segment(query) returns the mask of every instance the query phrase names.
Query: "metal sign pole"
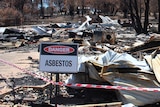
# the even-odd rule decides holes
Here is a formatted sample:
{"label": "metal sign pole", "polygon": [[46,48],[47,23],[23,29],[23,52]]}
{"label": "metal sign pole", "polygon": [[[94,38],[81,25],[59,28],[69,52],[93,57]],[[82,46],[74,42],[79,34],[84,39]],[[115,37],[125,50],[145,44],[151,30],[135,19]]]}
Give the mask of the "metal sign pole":
{"label": "metal sign pole", "polygon": [[[50,105],[52,102],[52,96],[53,86],[54,85],[50,84]],[[52,82],[52,74],[51,72],[50,79]]]}
{"label": "metal sign pole", "polygon": [[[57,107],[57,100],[59,93],[59,87],[60,86],[56,85],[55,94],[55,107]],[[59,82],[59,73],[56,73],[56,82]]]}
{"label": "metal sign pole", "polygon": [[[59,94],[59,87],[60,86],[56,85],[56,89],[55,93],[56,92],[55,94],[56,98]],[[59,82],[59,73],[57,73],[56,76],[56,82]]]}

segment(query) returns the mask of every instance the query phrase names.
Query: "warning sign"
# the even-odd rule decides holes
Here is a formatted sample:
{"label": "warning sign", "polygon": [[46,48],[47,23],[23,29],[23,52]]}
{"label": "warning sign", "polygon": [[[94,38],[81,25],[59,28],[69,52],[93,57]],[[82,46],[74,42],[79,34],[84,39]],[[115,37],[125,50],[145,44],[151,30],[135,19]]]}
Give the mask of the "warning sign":
{"label": "warning sign", "polygon": [[45,42],[40,44],[40,71],[52,72],[55,73],[75,73],[77,72],[78,60],[78,53],[77,48],[78,50],[78,44],[71,44],[57,43],[53,43]]}

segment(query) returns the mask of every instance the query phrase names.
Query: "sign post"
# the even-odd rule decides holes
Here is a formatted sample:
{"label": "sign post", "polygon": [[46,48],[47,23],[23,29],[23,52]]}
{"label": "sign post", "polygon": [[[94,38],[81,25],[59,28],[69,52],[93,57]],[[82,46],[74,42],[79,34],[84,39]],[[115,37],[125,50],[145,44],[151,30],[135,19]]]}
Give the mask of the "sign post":
{"label": "sign post", "polygon": [[[50,72],[52,77],[52,73],[56,73],[56,82],[59,82],[59,73],[76,73],[78,72],[77,68],[78,64],[78,44],[72,43],[74,44],[57,43],[56,43],[45,42],[40,44],[40,62],[39,67],[41,72],[42,71]],[[56,86],[55,95],[56,97],[59,93],[59,88],[60,87]],[[51,96],[50,98],[50,103],[51,101]],[[56,104],[57,106],[57,102],[56,100]],[[51,91],[50,93],[52,93]]]}
{"label": "sign post", "polygon": [[[54,85],[50,84],[50,104],[53,102],[51,101],[52,97],[53,86]],[[52,72],[50,75],[50,80],[52,80]]]}

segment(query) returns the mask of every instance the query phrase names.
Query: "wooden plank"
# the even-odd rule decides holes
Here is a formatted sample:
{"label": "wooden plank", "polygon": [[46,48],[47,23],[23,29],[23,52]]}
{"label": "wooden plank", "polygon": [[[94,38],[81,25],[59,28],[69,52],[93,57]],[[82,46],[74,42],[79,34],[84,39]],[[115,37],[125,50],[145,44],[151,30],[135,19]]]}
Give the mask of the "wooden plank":
{"label": "wooden plank", "polygon": [[[76,105],[66,106],[69,107],[121,107],[122,102],[113,102],[109,103],[105,103],[95,104],[90,104],[80,105]],[[65,107],[65,106],[64,105],[64,107]]]}
{"label": "wooden plank", "polygon": [[14,90],[10,88],[0,90],[0,98],[1,98],[10,93],[14,91],[15,90],[17,90],[21,88],[22,87],[17,86],[19,87],[15,87]]}
{"label": "wooden plank", "polygon": [[40,89],[44,89],[50,85],[50,83],[46,83],[48,84],[34,86],[22,86],[22,88],[27,88]]}
{"label": "wooden plank", "polygon": [[160,47],[160,46],[156,46],[158,47],[155,47],[144,49],[137,51],[136,51],[132,53],[143,52],[153,50],[159,49]]}

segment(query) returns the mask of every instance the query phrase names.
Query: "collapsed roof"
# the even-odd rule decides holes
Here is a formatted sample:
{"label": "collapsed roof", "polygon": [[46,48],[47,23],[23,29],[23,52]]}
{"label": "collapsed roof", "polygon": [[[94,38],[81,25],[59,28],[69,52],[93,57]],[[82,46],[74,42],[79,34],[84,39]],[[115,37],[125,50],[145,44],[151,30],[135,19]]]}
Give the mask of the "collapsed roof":
{"label": "collapsed roof", "polygon": [[[94,55],[87,56],[81,55],[79,58],[79,64],[78,71],[80,72],[84,72],[84,75],[74,74],[65,82],[73,84],[74,83],[86,83],[85,78],[86,72],[88,72],[89,78],[100,82],[101,81],[105,81],[110,83],[115,86],[134,87],[153,87],[158,88],[159,84],[154,75],[157,73],[152,72],[152,70],[148,64],[145,60],[141,61],[138,61],[137,59],[126,53],[117,53],[111,50],[109,50],[104,53],[96,56]],[[131,103],[135,105],[140,106],[153,103],[158,102],[160,98],[158,93],[152,92],[131,91],[123,90],[119,90],[123,103]],[[160,74],[157,74],[158,81],[160,77]],[[158,68],[154,68],[155,72],[157,72]],[[92,83],[92,80],[91,82],[88,83]],[[96,68],[98,67],[99,69]],[[153,97],[156,96],[158,97]]]}
{"label": "collapsed roof", "polygon": [[4,34],[24,34],[24,33],[17,29],[11,28],[6,28],[3,33]]}

